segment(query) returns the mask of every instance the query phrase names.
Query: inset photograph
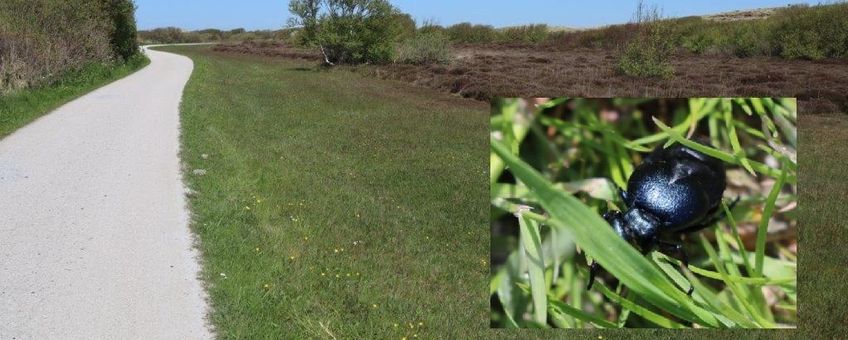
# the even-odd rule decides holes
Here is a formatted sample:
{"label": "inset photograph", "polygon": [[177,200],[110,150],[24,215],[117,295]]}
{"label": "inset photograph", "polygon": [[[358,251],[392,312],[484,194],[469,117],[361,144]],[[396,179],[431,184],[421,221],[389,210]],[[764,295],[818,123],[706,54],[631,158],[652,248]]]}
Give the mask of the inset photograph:
{"label": "inset photograph", "polygon": [[492,101],[490,174],[491,196],[491,328],[795,328],[797,324],[797,106],[794,98],[498,98]]}

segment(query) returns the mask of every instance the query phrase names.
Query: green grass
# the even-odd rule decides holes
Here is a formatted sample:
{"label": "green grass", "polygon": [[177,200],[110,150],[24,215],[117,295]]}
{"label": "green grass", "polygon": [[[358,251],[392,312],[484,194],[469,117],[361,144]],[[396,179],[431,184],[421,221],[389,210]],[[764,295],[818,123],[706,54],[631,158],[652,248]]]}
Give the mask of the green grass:
{"label": "green grass", "polygon": [[[494,235],[492,251],[498,256],[509,256],[505,262],[498,264],[490,282],[490,294],[500,302],[493,310],[492,323],[502,327],[553,327],[566,328],[603,327],[654,327],[763,328],[796,327],[796,258],[783,242],[767,242],[765,230],[773,216],[778,223],[795,224],[796,182],[795,100],[702,98],[665,102],[647,99],[588,100],[562,98],[525,110],[517,99],[497,100],[492,118],[491,158],[500,160],[490,174],[493,221],[499,230],[516,224],[520,227],[519,248],[508,232]],[[620,208],[613,185],[623,189],[645,146],[666,146],[678,142],[724,162],[728,170],[730,196],[741,195],[742,201],[724,222],[689,238],[699,240],[700,248],[688,247],[692,260],[688,270],[680,272],[678,261],[656,252],[645,257],[615,234],[599,213]],[[596,282],[592,290],[586,291],[586,263],[591,257],[611,275]],[[746,249],[739,233],[742,224],[758,226],[753,249]],[[695,133],[715,140],[712,147],[694,143],[686,136]],[[696,289],[691,297],[684,293],[691,283]],[[777,166],[766,166],[767,157],[774,157]],[[656,116],[647,116],[642,110],[659,111]],[[598,114],[605,107],[615,111]],[[753,184],[740,187],[740,181]]]}
{"label": "green grass", "polygon": [[58,107],[91,91],[126,76],[147,65],[150,60],[140,54],[126,63],[115,65],[97,63],[86,66],[77,71],[67,73],[55,81],[48,85],[30,89],[19,90],[9,94],[0,96],[0,138],[7,136],[16,130]]}
{"label": "green grass", "polygon": [[845,146],[848,142],[848,116],[842,113],[823,115],[802,115],[799,126],[799,142],[803,147],[804,156],[799,159],[799,166],[804,170],[799,173],[799,194],[802,198],[799,214],[804,223],[799,235],[805,249],[799,259],[802,269],[799,273],[799,283],[803,283],[803,294],[802,313],[806,315],[803,319],[803,328],[819,331],[819,338],[837,338],[846,333],[845,324],[840,323],[848,313],[848,304],[844,303],[842,288],[848,280],[848,272],[837,269],[848,261],[848,252],[843,250],[848,239],[848,229],[845,222],[848,218],[848,211],[845,207],[845,198],[848,191],[848,181],[844,180],[848,150]]}
{"label": "green grass", "polygon": [[[488,105],[339,70],[315,71],[315,63],[211,52],[207,47],[162,47],[194,59],[195,68],[184,93],[182,105],[182,154],[188,186],[197,192],[189,198],[193,216],[192,228],[199,237],[204,269],[202,275],[208,286],[213,310],[211,320],[222,339],[328,338],[413,338],[477,338],[487,329],[489,305],[486,290],[489,241],[486,165],[488,160]],[[209,171],[203,176],[191,175],[195,168]]]}

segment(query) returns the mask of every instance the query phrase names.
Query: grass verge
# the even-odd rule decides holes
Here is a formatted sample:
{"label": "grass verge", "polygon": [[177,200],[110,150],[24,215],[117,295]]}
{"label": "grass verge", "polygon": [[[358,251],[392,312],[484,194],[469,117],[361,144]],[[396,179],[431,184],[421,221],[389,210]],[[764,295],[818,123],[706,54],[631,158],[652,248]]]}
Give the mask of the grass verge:
{"label": "grass verge", "polygon": [[[187,183],[195,192],[190,198],[194,228],[204,259],[203,279],[207,283],[213,309],[211,319],[221,338],[476,338],[488,330],[486,282],[489,241],[486,165],[488,158],[488,110],[485,104],[344,71],[315,71],[312,62],[219,53],[198,45],[159,48],[185,55],[194,60],[195,69],[184,93],[181,110],[183,155]],[[207,170],[205,176],[193,175],[195,169]]]}
{"label": "grass verge", "polygon": [[848,315],[848,307],[840,297],[842,293],[841,288],[848,279],[848,272],[836,269],[848,260],[848,252],[842,251],[848,238],[848,229],[845,224],[848,212],[844,207],[845,196],[848,191],[848,183],[843,179],[848,158],[848,150],[844,147],[848,141],[848,117],[845,112],[837,114],[802,115],[799,120],[799,142],[803,150],[803,157],[799,157],[799,168],[804,169],[799,174],[799,194],[801,198],[799,217],[803,222],[803,227],[799,229],[799,239],[804,245],[804,250],[799,258],[801,269],[798,280],[803,286],[799,287],[806,301],[802,304],[803,329],[814,331],[819,338],[838,338],[847,331],[845,324],[835,321]]}
{"label": "grass verge", "polygon": [[97,63],[88,65],[77,71],[68,73],[49,85],[31,89],[20,90],[7,95],[0,96],[0,138],[7,136],[19,128],[33,121],[43,115],[68,102],[107,84],[124,77],[149,64],[149,58],[140,55],[123,64],[112,65]]}

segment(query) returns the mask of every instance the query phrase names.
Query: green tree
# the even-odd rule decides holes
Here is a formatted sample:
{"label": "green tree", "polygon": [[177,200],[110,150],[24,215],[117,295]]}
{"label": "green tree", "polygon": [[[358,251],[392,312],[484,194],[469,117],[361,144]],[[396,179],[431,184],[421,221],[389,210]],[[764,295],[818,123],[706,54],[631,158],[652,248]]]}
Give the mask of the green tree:
{"label": "green tree", "polygon": [[113,23],[113,30],[110,36],[110,42],[115,56],[125,60],[137,54],[138,50],[136,23],[134,13],[136,8],[132,0],[103,0],[107,12]]}
{"label": "green tree", "polygon": [[289,10],[296,16],[289,19],[289,26],[302,26],[299,37],[301,44],[308,45],[317,42],[317,35],[318,15],[321,4],[321,0],[292,0],[289,4]]}
{"label": "green tree", "polygon": [[346,63],[386,63],[392,60],[396,43],[405,36],[409,36],[414,33],[411,17],[402,13],[385,0],[291,0],[290,9],[296,17],[292,22],[302,24],[304,28],[303,40],[306,45],[316,45],[321,49],[327,64]]}

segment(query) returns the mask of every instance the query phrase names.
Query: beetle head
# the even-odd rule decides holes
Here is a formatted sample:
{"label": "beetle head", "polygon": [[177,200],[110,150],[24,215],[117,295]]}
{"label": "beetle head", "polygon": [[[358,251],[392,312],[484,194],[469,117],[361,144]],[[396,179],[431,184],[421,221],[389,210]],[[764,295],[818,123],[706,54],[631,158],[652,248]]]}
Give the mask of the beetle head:
{"label": "beetle head", "polygon": [[638,249],[644,254],[650,252],[654,247],[656,243],[657,231],[660,224],[659,220],[649,213],[639,208],[634,208],[623,214],[619,214],[613,223],[613,227],[618,234]]}

